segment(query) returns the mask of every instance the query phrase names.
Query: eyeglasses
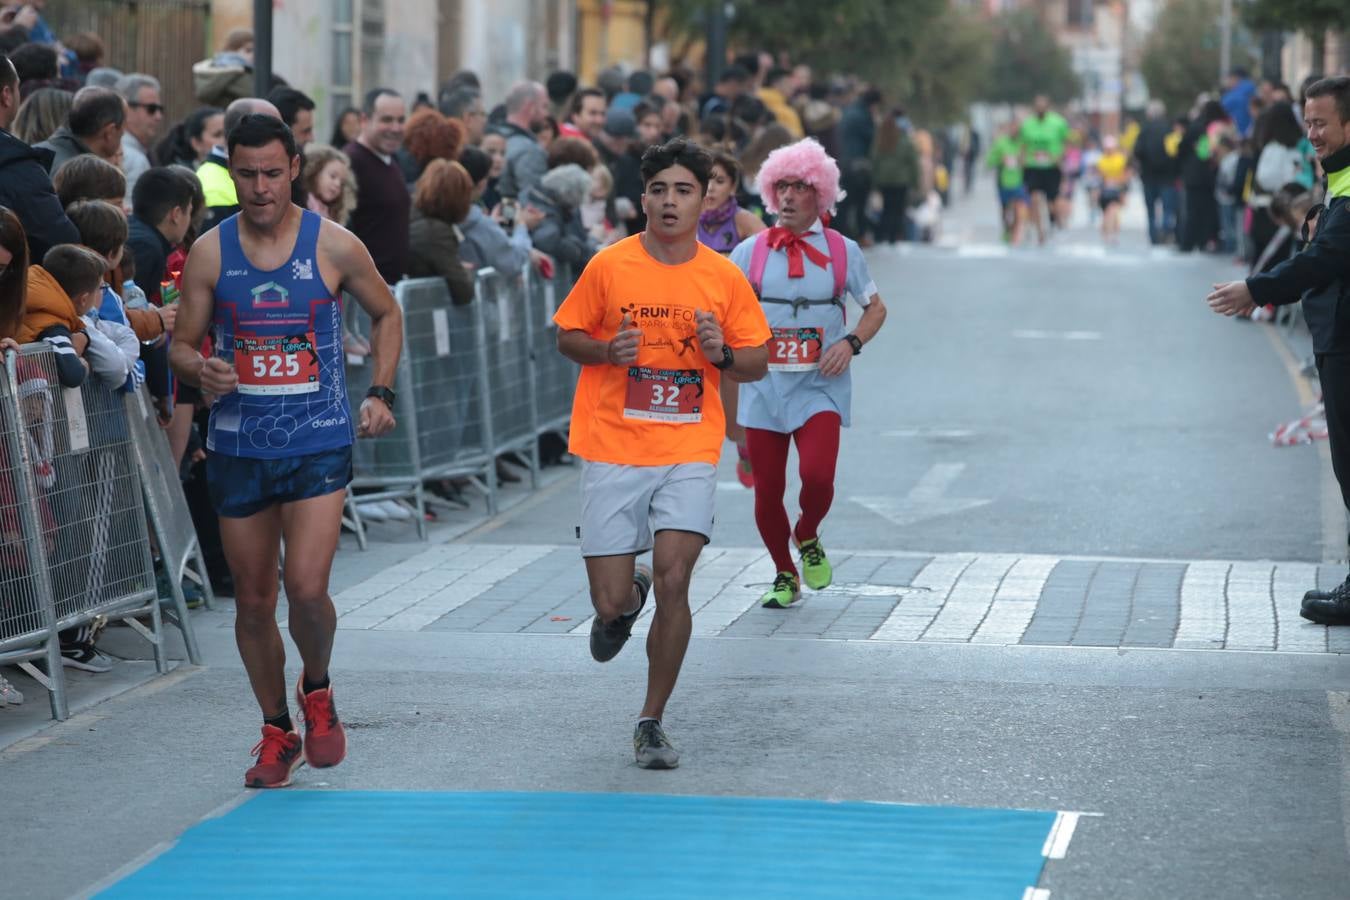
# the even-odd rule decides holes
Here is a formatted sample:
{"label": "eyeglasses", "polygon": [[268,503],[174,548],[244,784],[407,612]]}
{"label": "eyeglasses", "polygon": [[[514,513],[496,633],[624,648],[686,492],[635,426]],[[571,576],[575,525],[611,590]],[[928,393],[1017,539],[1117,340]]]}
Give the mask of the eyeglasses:
{"label": "eyeglasses", "polygon": [[813,186],[801,180],[789,181],[778,181],[775,185],[775,193],[782,193],[787,190],[798,195],[803,195],[814,190]]}
{"label": "eyeglasses", "polygon": [[129,102],[128,105],[134,108],[142,108],[151,116],[159,115],[164,113],[166,109],[164,105],[156,103],[147,103]]}

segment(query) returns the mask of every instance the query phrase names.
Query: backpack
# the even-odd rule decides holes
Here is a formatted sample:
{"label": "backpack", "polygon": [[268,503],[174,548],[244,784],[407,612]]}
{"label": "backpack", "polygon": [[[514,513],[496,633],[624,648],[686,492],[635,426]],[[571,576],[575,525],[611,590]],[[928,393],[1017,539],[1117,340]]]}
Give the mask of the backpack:
{"label": "backpack", "polygon": [[757,296],[765,303],[780,303],[792,305],[795,311],[803,305],[837,305],[847,313],[843,300],[847,281],[847,251],[843,236],[833,229],[825,227],[824,232],[829,250],[834,283],[833,296],[827,300],[790,300],[778,298],[767,298],[762,296],[763,276],[769,252],[768,239],[768,229],[755,236],[748,278]]}
{"label": "backpack", "polygon": [[1275,141],[1271,141],[1262,150],[1257,163],[1255,181],[1258,192],[1264,194],[1273,194],[1289,182],[1298,181],[1303,172],[1303,158],[1297,147],[1287,147]]}

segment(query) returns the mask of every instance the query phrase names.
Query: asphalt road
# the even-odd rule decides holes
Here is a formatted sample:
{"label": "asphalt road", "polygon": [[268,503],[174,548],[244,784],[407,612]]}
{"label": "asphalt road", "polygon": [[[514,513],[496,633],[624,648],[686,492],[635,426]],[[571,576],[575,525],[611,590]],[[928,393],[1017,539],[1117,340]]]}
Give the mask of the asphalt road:
{"label": "asphalt road", "polygon": [[[340,707],[351,728],[351,758],[336,770],[302,773],[295,790],[492,790],[723,794],[1085,812],[1064,859],[1049,861],[1038,885],[1054,898],[1346,897],[1350,880],[1347,834],[1350,661],[1335,653],[1242,652],[730,636],[695,637],[667,723],[685,758],[675,773],[637,771],[628,742],[645,666],[638,642],[607,667],[589,661],[584,636],[387,629],[371,625],[340,630],[334,664]],[[1266,434],[1302,411],[1288,356],[1266,328],[1217,319],[1202,304],[1207,285],[1234,272],[1221,260],[1152,255],[1136,234],[1105,254],[1081,228],[1048,247],[1003,252],[992,234],[986,193],[948,219],[947,247],[873,250],[872,271],[892,311],[884,332],[856,362],[854,428],[845,436],[836,502],[824,532],[826,546],[896,554],[1005,554],[1155,560],[1324,560],[1325,478],[1316,448],[1272,449]],[[238,785],[257,726],[232,639],[230,608],[197,617],[207,666],[146,683],[0,751],[0,802],[7,815],[3,896],[62,897],[88,889],[244,794]],[[466,538],[483,545],[571,545],[577,501],[574,476],[570,475]],[[724,460],[716,543],[745,549],[756,543],[749,498]],[[334,593],[405,565],[418,546],[388,544],[340,555]],[[659,860],[655,823],[641,823],[618,844]]]}

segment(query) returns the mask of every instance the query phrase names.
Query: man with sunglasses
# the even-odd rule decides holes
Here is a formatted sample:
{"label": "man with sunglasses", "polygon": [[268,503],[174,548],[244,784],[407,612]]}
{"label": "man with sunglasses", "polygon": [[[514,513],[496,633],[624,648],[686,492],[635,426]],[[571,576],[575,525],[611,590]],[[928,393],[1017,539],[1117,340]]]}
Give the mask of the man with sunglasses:
{"label": "man with sunglasses", "polygon": [[[1216,285],[1206,301],[1214,311],[1224,315],[1246,314],[1258,305],[1283,305],[1302,300],[1305,317],[1312,336],[1325,413],[1333,468],[1346,506],[1350,508],[1350,319],[1341,313],[1350,307],[1350,77],[1323,78],[1305,91],[1304,123],[1308,137],[1326,175],[1325,205],[1311,209],[1305,228],[1306,248],[1268,272],[1256,274],[1246,280]],[[1323,625],[1350,625],[1350,576],[1330,592],[1311,590],[1304,595],[1301,616]]]}
{"label": "man with sunglasses", "polygon": [[165,108],[161,101],[161,89],[159,81],[152,76],[141,73],[132,73],[123,76],[117,83],[115,89],[127,103],[127,112],[122,140],[123,161],[122,166],[127,182],[127,195],[132,196],[136,179],[152,166],[148,153],[161,132],[164,120]]}
{"label": "man with sunglasses", "polygon": [[[760,601],[767,608],[787,608],[800,598],[800,579],[789,545],[796,543],[803,563],[801,576],[814,591],[828,587],[833,575],[818,530],[832,503],[841,427],[849,426],[851,399],[850,361],[879,330],[887,314],[858,244],[823,224],[839,198],[839,167],[816,141],[809,138],[770,153],[758,175],[766,210],[779,216],[775,227],[744,240],[729,258],[745,272],[761,303],[773,333],[766,378],[741,385],[738,421],[744,427],[753,471],[756,525],[778,571],[771,588]],[[791,530],[784,504],[788,451],[793,442],[797,447],[801,480],[800,517]],[[854,328],[848,328],[844,294],[851,294],[865,310]]]}

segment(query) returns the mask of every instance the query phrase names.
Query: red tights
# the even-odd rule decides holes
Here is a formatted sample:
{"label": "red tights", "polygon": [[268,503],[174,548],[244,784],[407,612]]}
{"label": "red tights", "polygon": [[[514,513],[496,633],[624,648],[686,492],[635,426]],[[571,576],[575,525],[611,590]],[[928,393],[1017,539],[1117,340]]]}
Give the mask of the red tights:
{"label": "red tights", "polygon": [[790,548],[790,528],[784,502],[789,444],[795,440],[799,459],[799,471],[802,484],[799,500],[801,515],[794,531],[798,542],[814,538],[833,501],[835,472],[840,438],[841,418],[836,412],[823,412],[813,416],[792,434],[754,428],[745,428],[754,481],[755,516],[758,529],[778,571],[797,572]]}

